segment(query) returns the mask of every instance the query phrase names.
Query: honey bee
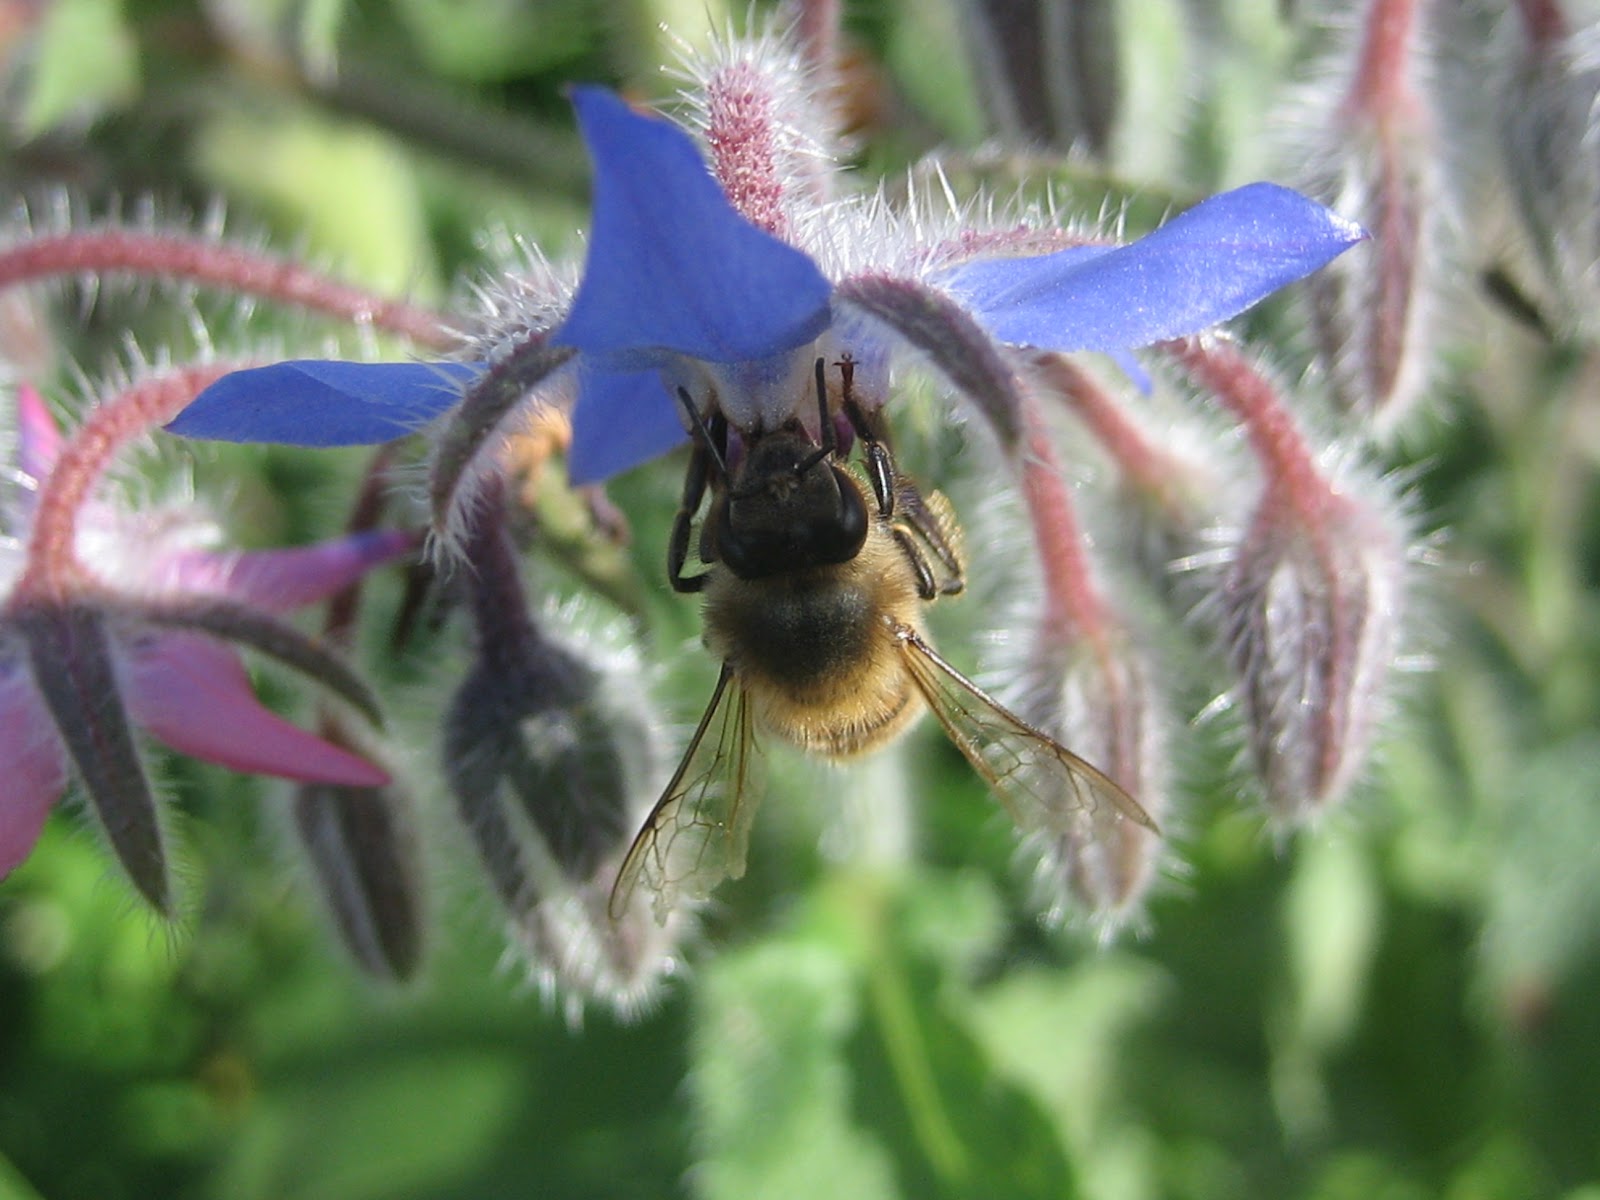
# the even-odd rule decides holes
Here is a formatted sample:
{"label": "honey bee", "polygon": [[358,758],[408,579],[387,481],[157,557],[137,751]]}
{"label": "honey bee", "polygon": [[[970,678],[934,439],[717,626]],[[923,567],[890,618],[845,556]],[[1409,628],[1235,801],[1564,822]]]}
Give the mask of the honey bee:
{"label": "honey bee", "polygon": [[[926,707],[1022,831],[1067,835],[1103,806],[1155,832],[1155,821],[1111,778],[1002,706],[938,654],[923,629],[924,606],[965,589],[961,537],[948,501],[936,491],[925,495],[896,469],[878,418],[852,396],[853,363],[840,361],[840,412],[862,448],[861,464],[853,464],[831,412],[824,360],[814,366],[821,430],[815,439],[796,418],[775,430],[742,437],[731,458],[729,428],[721,413],[704,419],[685,389],[678,392],[694,432],[694,447],[668,550],[668,577],[676,592],[703,594],[704,644],[723,663],[714,691],[679,765],[624,858],[609,901],[613,918],[623,915],[640,885],[652,892],[661,917],[682,893],[700,899],[717,883],[742,876],[751,817],[759,794],[757,733],[764,733],[831,759],[847,759],[880,748],[908,729]],[[699,574],[685,575],[693,524],[709,490],[711,498],[699,528]]]}

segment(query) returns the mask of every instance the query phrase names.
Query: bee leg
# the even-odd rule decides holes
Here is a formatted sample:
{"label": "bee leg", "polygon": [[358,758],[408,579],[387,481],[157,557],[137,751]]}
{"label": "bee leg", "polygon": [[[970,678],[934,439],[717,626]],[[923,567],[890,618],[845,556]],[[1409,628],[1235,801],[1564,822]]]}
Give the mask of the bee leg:
{"label": "bee leg", "polygon": [[895,486],[896,473],[890,453],[881,441],[863,438],[868,471],[881,518],[887,520],[894,515],[897,490]]}
{"label": "bee leg", "polygon": [[896,499],[896,472],[888,442],[887,431],[875,413],[870,413],[861,406],[853,395],[853,380],[854,360],[846,355],[835,364],[841,371],[841,409],[863,446],[868,473],[881,520],[887,520],[894,515]]}
{"label": "bee leg", "polygon": [[683,571],[687,555],[692,516],[689,511],[680,509],[675,518],[668,549],[668,579],[674,591],[684,594],[698,593],[703,590],[708,576],[705,572],[692,576],[684,576]]}
{"label": "bee leg", "polygon": [[938,595],[953,595],[961,593],[965,588],[964,566],[956,541],[953,521],[942,496],[936,493],[930,503],[910,480],[902,478],[898,483],[900,526],[908,526],[933,555],[943,569],[943,576],[938,585]]}
{"label": "bee leg", "polygon": [[[914,483],[898,474],[888,443],[888,431],[878,413],[865,410],[853,396],[853,362],[847,354],[836,364],[841,370],[841,407],[863,447],[880,519],[887,521],[898,516],[892,531],[917,575],[920,596],[927,600],[964,591],[964,566],[957,547],[954,521],[942,497],[936,495],[937,505],[926,501]],[[930,551],[943,571],[937,577],[924,547]]]}
{"label": "bee leg", "polygon": [[700,421],[685,393],[683,397],[685,404],[694,415],[697,435],[693,444],[680,505],[674,519],[668,546],[667,572],[670,585],[678,593],[697,593],[704,589],[708,576],[705,572],[692,576],[684,576],[694,516],[702,504],[714,466],[721,468],[722,458],[709,432]]}
{"label": "bee leg", "polygon": [[927,558],[904,527],[896,525],[890,531],[912,567],[916,577],[919,596],[926,601],[931,601],[940,594],[940,587],[933,574],[931,566]]}
{"label": "bee leg", "polygon": [[891,453],[881,433],[880,424],[846,393],[843,409],[863,446],[869,478],[877,504],[879,518],[887,520],[894,516],[898,489],[897,474]]}

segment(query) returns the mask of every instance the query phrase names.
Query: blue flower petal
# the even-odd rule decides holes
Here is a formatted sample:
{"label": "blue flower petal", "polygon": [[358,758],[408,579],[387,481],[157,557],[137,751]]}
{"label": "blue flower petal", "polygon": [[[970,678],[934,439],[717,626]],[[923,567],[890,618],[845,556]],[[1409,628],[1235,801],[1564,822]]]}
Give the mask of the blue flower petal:
{"label": "blue flower petal", "polygon": [[457,363],[363,363],[321,360],[298,360],[234,372],[210,385],[166,427],[168,431],[192,438],[248,443],[269,443],[317,447],[376,444],[408,435],[460,401],[462,386],[480,372],[480,367]]}
{"label": "blue flower petal", "polygon": [[1311,273],[1366,236],[1360,227],[1288,188],[1258,182],[1205,200],[1132,245],[1116,249],[1078,248],[1033,258],[983,260],[961,265],[934,278],[1001,341],[1060,351],[1115,351],[1193,333],[1236,315],[1281,287]]}
{"label": "blue flower petal", "polygon": [[604,88],[574,88],[572,97],[595,170],[591,241],[584,275],[567,320],[552,340],[575,347],[610,368],[635,370],[660,363],[669,351],[715,363],[763,358],[810,341],[828,325],[830,285],[807,255],[752,225],[731,206],[688,134],[662,119],[641,115]]}
{"label": "blue flower petal", "polygon": [[572,440],[568,457],[569,478],[576,485],[599,482],[669,451],[689,438],[658,371],[626,372],[584,368],[579,372],[578,397],[572,417]]}

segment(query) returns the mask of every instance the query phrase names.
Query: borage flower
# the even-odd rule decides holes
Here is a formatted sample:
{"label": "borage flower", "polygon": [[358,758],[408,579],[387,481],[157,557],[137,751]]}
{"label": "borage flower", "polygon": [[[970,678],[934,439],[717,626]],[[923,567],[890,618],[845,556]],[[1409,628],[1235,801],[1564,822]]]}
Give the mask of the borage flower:
{"label": "borage flower", "polygon": [[170,911],[173,896],[157,804],[137,746],[135,726],[181,753],[250,773],[360,787],[382,786],[389,776],[367,760],[291,724],[258,703],[239,657],[224,641],[239,641],[315,678],[375,718],[372,694],[338,659],[279,620],[280,615],[333,594],[372,568],[412,550],[416,538],[403,532],[371,532],[295,549],[227,553],[204,548],[214,528],[192,507],[138,514],[95,499],[92,489],[115,448],[177,408],[213,370],[152,377],[95,411],[77,436],[64,440],[34,389],[19,388],[16,454],[19,487],[5,507],[7,532],[25,555],[9,576],[0,623],[0,743],[9,748],[6,781],[0,804],[0,874],[7,873],[29,855],[51,807],[74,774],[135,886],[158,910]]}
{"label": "borage flower", "polygon": [[602,480],[670,450],[688,437],[678,389],[745,432],[775,428],[792,418],[815,422],[812,363],[852,358],[855,396],[870,411],[888,399],[890,351],[900,344],[921,352],[987,416],[1007,449],[1020,452],[1023,439],[1011,346],[1117,353],[1195,331],[1228,318],[1327,262],[1363,237],[1360,228],[1293,192],[1264,182],[1212,197],[1130,246],[1099,245],[1055,226],[933,230],[917,216],[893,217],[880,202],[851,198],[819,203],[781,223],[786,241],[746,218],[753,201],[712,176],[692,137],[672,123],[637,112],[607,90],[575,88],[573,101],[595,169],[593,225],[585,272],[564,313],[551,304],[549,323],[479,364],[287,362],[235,373],[213,385],[168,428],[191,437],[315,446],[377,443],[411,432],[458,405],[455,422],[444,434],[449,470],[524,398],[553,398],[576,382],[570,473],[577,484]]}
{"label": "borage flower", "polygon": [[[473,546],[474,509],[462,503],[466,482],[503,468],[486,446],[522,404],[572,404],[569,476],[577,484],[601,481],[676,447],[715,412],[748,438],[798,421],[821,439],[813,371],[818,362],[851,362],[852,398],[869,413],[886,405],[896,353],[907,350],[932,366],[985,417],[1023,489],[1041,543],[1073,524],[1038,504],[1066,503],[1064,488],[1029,487],[1054,468],[1038,442],[1035,363],[1040,352],[1126,352],[1221,322],[1324,264],[1365,236],[1358,227],[1292,191],[1264,182],[1212,197],[1132,245],[1118,246],[1049,223],[966,219],[959,210],[895,212],[881,197],[830,197],[819,163],[820,140],[800,132],[821,103],[814,77],[764,41],[705,68],[699,117],[710,165],[691,134],[598,88],[576,88],[572,97],[595,171],[593,223],[585,268],[575,288],[542,263],[490,296],[488,328],[468,362],[387,364],[299,361],[235,373],[214,384],[170,428],[187,436],[318,446],[384,441],[415,430],[453,409],[439,436],[431,484],[437,528],[459,546]],[[1121,642],[1103,620],[1091,628],[1075,619],[1040,637],[1046,648],[1087,640],[1098,653]],[[1108,611],[1105,603],[1052,596],[1045,615]],[[1051,586],[1092,590],[1083,571],[1057,571]],[[1117,729],[1139,727],[1139,714],[1112,713]],[[1124,908],[1132,899],[1120,893],[1104,901]]]}

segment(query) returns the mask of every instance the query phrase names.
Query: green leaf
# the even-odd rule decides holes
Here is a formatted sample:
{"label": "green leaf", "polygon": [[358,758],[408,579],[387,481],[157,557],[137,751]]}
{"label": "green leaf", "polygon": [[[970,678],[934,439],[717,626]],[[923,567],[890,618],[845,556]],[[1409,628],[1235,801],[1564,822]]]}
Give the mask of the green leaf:
{"label": "green leaf", "polygon": [[140,75],[137,46],[125,21],[120,0],[59,0],[47,6],[39,39],[31,85],[19,121],[24,135],[32,138],[63,124],[85,124],[132,98],[139,91]]}
{"label": "green leaf", "polygon": [[1366,854],[1358,839],[1330,834],[1303,840],[1284,910],[1289,959],[1293,1035],[1318,1053],[1343,1043],[1358,1021],[1377,943],[1380,905]]}
{"label": "green leaf", "polygon": [[934,118],[951,139],[962,144],[974,144],[983,138],[985,131],[976,98],[974,81],[961,48],[964,35],[955,9],[942,6],[916,6],[893,25],[887,55],[915,103]]}
{"label": "green leaf", "polygon": [[[963,998],[967,964],[950,962],[951,943],[926,947],[928,902],[920,888],[913,887],[861,908],[860,921],[872,934],[872,952],[866,966],[867,1015],[852,1046],[857,1108],[863,1122],[876,1132],[893,1157],[904,1195],[920,1197],[982,1197],[986,1200],[1061,1200],[1079,1194],[1076,1179],[1050,1120],[1033,1096],[1006,1079],[975,1032]],[[958,936],[954,944],[971,944],[968,936]]]}
{"label": "green leaf", "polygon": [[298,34],[300,53],[309,73],[318,79],[331,80],[336,74],[339,37],[348,6],[346,0],[306,0],[299,11]]}
{"label": "green leaf", "polygon": [[1363,845],[1353,837],[1329,834],[1303,839],[1283,909],[1288,975],[1286,994],[1272,1023],[1274,1100],[1285,1128],[1304,1139],[1324,1131],[1329,1119],[1329,1104],[1322,1067],[1329,1052],[1345,1044],[1356,1030],[1368,990],[1379,938],[1380,900]]}
{"label": "green leaf", "polygon": [[1531,756],[1511,778],[1489,880],[1488,907],[1481,947],[1484,969],[1494,990],[1503,996],[1529,984],[1539,988],[1556,981],[1593,952],[1594,930],[1600,926],[1600,850],[1600,806],[1595,803],[1595,781],[1600,779],[1600,736],[1585,735]]}
{"label": "green leaf", "polygon": [[514,1114],[521,1070],[517,1062],[495,1052],[454,1050],[398,1056],[380,1052],[352,1059],[345,1054],[343,1068],[316,1063],[268,1082],[241,1137],[232,1144],[210,1194],[283,1200],[364,1200],[403,1195],[422,1195],[471,1171],[504,1136],[506,1123]]}
{"label": "green leaf", "polygon": [[816,1197],[896,1197],[891,1168],[881,1147],[853,1126],[844,1044],[859,1020],[859,982],[847,956],[825,941],[789,938],[725,952],[705,970],[698,993],[691,1083],[695,1099],[701,1160],[694,1173],[698,1193],[709,1200],[811,1200]]}
{"label": "green leaf", "polygon": [[1403,1172],[1401,1168],[1369,1152],[1347,1152],[1330,1158],[1307,1194],[1307,1200],[1426,1200],[1430,1192]]}
{"label": "green leaf", "polygon": [[1122,1078],[1129,1043],[1169,991],[1164,974],[1156,966],[1118,953],[1096,953],[1067,969],[1030,967],[1012,971],[977,993],[970,1004],[974,1031],[985,1048],[993,1070],[1037,1100],[1047,1112],[1081,1176],[1086,1195],[1148,1195],[1156,1193],[1146,1135],[1123,1113]]}
{"label": "green leaf", "polygon": [[435,279],[436,270],[414,170],[404,153],[389,138],[358,125],[331,122],[296,113],[252,115],[236,111],[221,113],[204,126],[196,150],[203,173],[279,216],[285,227],[303,231],[315,256],[334,262],[339,270],[384,293],[399,293]]}
{"label": "green leaf", "polygon": [[412,34],[413,43],[431,70],[448,78],[485,82],[503,80],[548,70],[587,51],[595,34],[587,5],[568,0],[544,0],[536,5],[513,0],[401,0],[395,9]]}
{"label": "green leaf", "polygon": [[0,1200],[42,1200],[40,1194],[24,1177],[11,1161],[4,1154],[0,1152]]}

